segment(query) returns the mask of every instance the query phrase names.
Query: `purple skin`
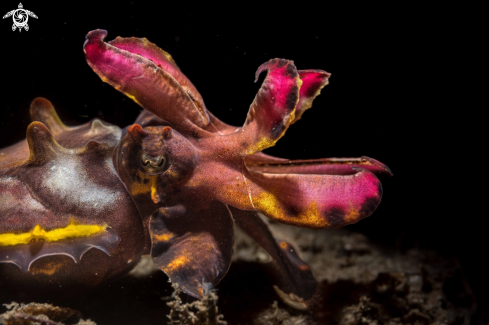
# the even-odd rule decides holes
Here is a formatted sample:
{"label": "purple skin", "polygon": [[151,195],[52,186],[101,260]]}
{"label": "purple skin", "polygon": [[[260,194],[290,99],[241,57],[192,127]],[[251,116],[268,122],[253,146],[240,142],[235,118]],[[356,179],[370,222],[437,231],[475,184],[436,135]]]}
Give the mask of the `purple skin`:
{"label": "purple skin", "polygon": [[[313,297],[318,285],[309,268],[286,242],[277,243],[257,212],[282,223],[311,228],[339,227],[356,222],[372,213],[380,202],[383,190],[376,174],[392,175],[388,167],[371,158],[339,158],[293,161],[260,153],[275,144],[312,104],[314,99],[328,82],[330,74],[321,70],[297,70],[291,60],[273,59],[259,67],[256,77],[265,70],[267,75],[241,128],[222,123],[207,110],[200,94],[175,64],[170,55],[145,39],[119,38],[105,44],[106,31],[96,30],[88,33],[84,48],[87,62],[100,77],[144,108],[134,125],[122,130],[97,120],[78,127],[67,127],[61,122],[49,101],[38,97],[31,105],[32,122],[28,129],[27,140],[0,150],[0,279],[9,279],[8,283],[0,283],[2,291],[23,286],[32,292],[41,289],[52,294],[81,290],[114,280],[129,271],[144,254],[151,254],[154,263],[188,294],[200,298],[223,278],[230,266],[234,237],[234,225],[239,226],[269,253],[279,295],[296,308],[307,308],[307,300]],[[73,223],[104,228],[96,234],[83,233],[59,239],[54,234]],[[35,239],[27,243],[11,244],[26,234]],[[37,224],[52,236],[33,231]]]}

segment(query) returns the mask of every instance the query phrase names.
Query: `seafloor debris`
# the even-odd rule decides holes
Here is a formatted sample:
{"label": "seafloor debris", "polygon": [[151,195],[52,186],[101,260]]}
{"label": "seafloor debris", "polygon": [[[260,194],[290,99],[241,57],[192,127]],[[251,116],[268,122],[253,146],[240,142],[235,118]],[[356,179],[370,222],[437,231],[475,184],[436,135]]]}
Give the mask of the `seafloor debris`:
{"label": "seafloor debris", "polygon": [[[258,315],[258,316],[253,324],[256,325],[316,325],[317,323],[313,321],[310,315],[301,314],[300,312],[294,311],[290,309],[286,309],[280,308],[277,301],[274,301],[272,305],[267,309]],[[299,315],[290,314],[295,312]]]}
{"label": "seafloor debris", "polygon": [[[289,226],[271,222],[269,226],[276,239],[286,238],[299,250],[300,256],[310,265],[314,275],[320,281],[319,298],[311,312],[297,313],[280,302],[273,308],[264,309],[263,304],[269,304],[265,298],[260,300],[261,307],[256,301],[260,298],[242,299],[239,304],[256,310],[244,313],[230,304],[219,304],[229,323],[236,320],[233,314],[239,314],[238,319],[249,324],[311,324],[339,324],[343,325],[366,324],[469,324],[471,315],[475,312],[476,304],[470,288],[467,284],[456,259],[442,255],[435,251],[412,247],[402,250],[373,243],[364,235],[346,230],[325,230],[293,229]],[[262,251],[251,239],[240,232],[237,232],[234,261],[240,268],[232,268],[229,275],[234,282],[224,281],[220,295],[220,301],[224,302],[229,301],[228,291],[244,292],[250,287],[236,283],[236,279],[246,276],[247,272],[258,273],[250,267],[254,261],[255,268],[268,260],[261,257]],[[263,280],[260,286],[265,286],[269,281]],[[248,291],[261,289],[254,287]]]}
{"label": "seafloor debris", "polygon": [[217,301],[218,297],[214,290],[210,290],[206,292],[202,300],[197,300],[191,303],[182,303],[180,296],[181,291],[177,283],[173,283],[174,292],[172,295],[173,300],[166,303],[171,308],[170,313],[168,316],[169,320],[168,324],[171,325],[227,325],[227,322],[223,320],[223,315],[218,313]]}
{"label": "seafloor debris", "polygon": [[9,310],[0,316],[0,324],[11,325],[61,325],[65,324],[82,325],[97,325],[89,319],[85,320],[81,319],[81,312],[69,308],[57,307],[50,304],[31,303],[27,304],[21,304],[15,302],[3,305]]}

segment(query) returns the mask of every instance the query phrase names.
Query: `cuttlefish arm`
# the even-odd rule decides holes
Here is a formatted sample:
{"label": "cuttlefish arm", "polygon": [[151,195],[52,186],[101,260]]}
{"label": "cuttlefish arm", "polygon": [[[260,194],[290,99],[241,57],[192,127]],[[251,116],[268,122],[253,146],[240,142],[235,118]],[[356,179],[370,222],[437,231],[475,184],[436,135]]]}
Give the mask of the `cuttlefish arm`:
{"label": "cuttlefish arm", "polygon": [[197,298],[201,298],[211,289],[218,284],[230,268],[234,237],[233,220],[227,206],[217,201],[194,205],[195,201],[181,205],[160,209],[152,215],[149,228],[152,240],[152,246],[151,255],[154,263],[167,274],[172,282],[176,282],[183,291]]}
{"label": "cuttlefish arm", "polygon": [[[236,225],[244,231],[248,235],[268,253],[271,259],[267,264],[273,276],[273,283],[282,291],[300,297],[306,301],[312,299],[314,294],[317,290],[318,284],[312,273],[310,268],[298,255],[294,247],[285,241],[281,240],[277,242],[270,231],[266,223],[262,221],[257,212],[253,211],[245,211],[230,207]],[[303,302],[302,306],[305,310],[309,304]]]}
{"label": "cuttlefish arm", "polygon": [[189,91],[190,87],[184,88],[174,76],[179,73],[179,69],[166,57],[164,53],[140,40],[126,41],[122,39],[117,39],[111,44],[104,42],[107,33],[104,29],[88,32],[84,46],[86,58],[89,65],[103,80],[133,100],[141,106],[174,125],[178,125],[181,132],[202,134],[201,130],[209,124],[209,118],[203,102],[199,101],[196,93]]}

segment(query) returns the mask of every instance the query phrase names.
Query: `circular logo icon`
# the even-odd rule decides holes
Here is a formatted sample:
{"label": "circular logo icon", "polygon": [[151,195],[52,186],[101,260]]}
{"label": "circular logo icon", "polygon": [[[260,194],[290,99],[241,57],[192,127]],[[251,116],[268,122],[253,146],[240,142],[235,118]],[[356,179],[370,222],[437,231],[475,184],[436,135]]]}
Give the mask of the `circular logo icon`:
{"label": "circular logo icon", "polygon": [[29,29],[29,27],[27,23],[28,21],[29,16],[37,19],[38,17],[32,12],[28,10],[23,9],[23,5],[19,2],[18,8],[11,11],[4,15],[3,18],[4,19],[8,17],[12,16],[13,20],[12,30],[14,31],[18,28],[19,32],[24,28],[27,32]]}

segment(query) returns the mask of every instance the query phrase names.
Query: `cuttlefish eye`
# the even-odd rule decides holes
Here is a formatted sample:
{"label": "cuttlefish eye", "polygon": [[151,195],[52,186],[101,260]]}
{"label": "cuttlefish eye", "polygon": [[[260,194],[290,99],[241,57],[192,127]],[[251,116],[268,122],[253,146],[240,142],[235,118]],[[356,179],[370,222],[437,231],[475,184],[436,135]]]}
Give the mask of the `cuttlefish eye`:
{"label": "cuttlefish eye", "polygon": [[141,156],[140,163],[141,161],[141,166],[146,173],[151,175],[152,174],[159,174],[165,171],[169,168],[170,164],[169,159],[163,155],[153,156],[143,153]]}

